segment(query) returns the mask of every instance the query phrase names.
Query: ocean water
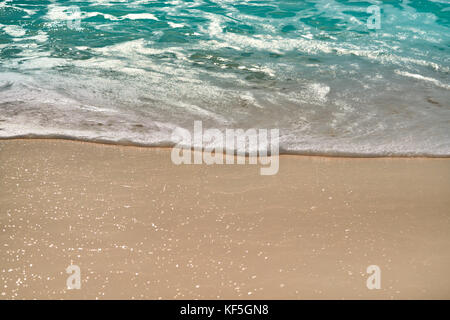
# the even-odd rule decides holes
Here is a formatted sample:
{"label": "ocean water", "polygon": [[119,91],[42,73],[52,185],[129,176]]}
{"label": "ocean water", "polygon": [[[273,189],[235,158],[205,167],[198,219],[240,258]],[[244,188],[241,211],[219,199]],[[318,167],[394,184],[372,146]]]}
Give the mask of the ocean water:
{"label": "ocean water", "polygon": [[[0,137],[41,136],[160,146],[173,144],[171,133],[177,127],[193,130],[194,120],[202,120],[204,128],[279,128],[281,152],[290,153],[353,156],[450,156],[450,0],[391,1],[283,0],[192,0],[186,1],[118,0],[60,1],[2,0],[0,4]],[[374,12],[366,9],[374,5],[380,9],[380,27],[373,29]]]}

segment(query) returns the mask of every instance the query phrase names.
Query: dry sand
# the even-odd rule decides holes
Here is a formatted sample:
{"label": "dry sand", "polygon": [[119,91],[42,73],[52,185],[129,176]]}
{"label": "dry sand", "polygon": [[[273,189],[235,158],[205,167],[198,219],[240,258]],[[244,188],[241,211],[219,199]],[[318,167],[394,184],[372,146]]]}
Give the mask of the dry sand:
{"label": "dry sand", "polygon": [[[0,298],[72,298],[220,299],[302,299],[381,298],[385,299],[450,298],[450,159],[385,158],[372,159],[281,156],[279,173],[274,176],[259,176],[259,165],[172,165],[169,150],[105,145],[59,140],[3,140],[0,146]],[[81,267],[82,286],[80,290],[67,290],[65,270],[71,263]],[[377,264],[381,270],[381,290],[367,290],[366,267]]]}

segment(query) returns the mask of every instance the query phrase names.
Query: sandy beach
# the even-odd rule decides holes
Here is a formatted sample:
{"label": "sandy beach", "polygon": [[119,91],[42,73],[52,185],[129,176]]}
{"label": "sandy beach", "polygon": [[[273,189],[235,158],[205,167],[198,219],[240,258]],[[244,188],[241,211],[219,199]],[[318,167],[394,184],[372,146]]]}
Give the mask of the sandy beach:
{"label": "sandy beach", "polygon": [[[0,147],[0,299],[74,299],[78,298],[101,299],[429,299],[450,299],[450,159],[428,158],[336,158],[281,155],[279,173],[273,176],[260,176],[258,165],[173,165],[170,159],[170,149],[128,147],[59,140],[1,140]],[[81,290],[66,290],[67,268],[71,264],[80,266],[82,285]],[[381,271],[381,289],[369,290],[366,285],[368,265],[378,265]]]}

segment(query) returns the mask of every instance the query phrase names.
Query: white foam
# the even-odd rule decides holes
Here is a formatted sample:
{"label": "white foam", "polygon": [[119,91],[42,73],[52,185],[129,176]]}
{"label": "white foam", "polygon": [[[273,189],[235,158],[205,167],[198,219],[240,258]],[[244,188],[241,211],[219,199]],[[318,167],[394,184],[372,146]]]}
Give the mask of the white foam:
{"label": "white foam", "polygon": [[395,70],[395,74],[396,73],[403,76],[412,78],[432,83],[435,85],[445,89],[450,90],[450,85],[445,84],[436,79],[430,77],[426,77],[419,74],[415,74],[403,71],[397,70]]}
{"label": "white foam", "polygon": [[45,17],[48,20],[57,21],[64,20],[62,21],[71,20],[72,18],[68,12],[70,9],[70,7],[63,6],[59,6],[55,4],[51,4],[49,5],[48,6],[48,11]]}
{"label": "white foam", "polygon": [[25,39],[30,40],[34,40],[40,43],[44,43],[44,42],[48,41],[48,34],[45,32],[40,30],[37,35],[25,38]]}
{"label": "white foam", "polygon": [[117,21],[121,20],[121,19],[117,17],[110,14],[108,14],[97,12],[87,12],[89,13],[84,13],[82,14],[82,18],[86,18],[98,16],[103,16],[105,19],[113,21]]}
{"label": "white foam", "polygon": [[4,32],[13,37],[21,37],[25,35],[26,34],[26,30],[19,26],[15,25],[10,25],[12,26],[3,26],[3,28]]}
{"label": "white foam", "polygon": [[63,6],[59,6],[55,4],[48,5],[48,11],[44,18],[51,21],[55,24],[62,22],[73,20],[75,18],[82,19],[99,16],[103,16],[106,19],[113,21],[117,21],[121,20],[121,19],[112,15],[99,12],[71,12],[74,7]]}
{"label": "white foam", "polygon": [[139,20],[159,20],[157,17],[152,14],[148,13],[141,13],[137,14],[128,14],[120,18],[124,19]]}
{"label": "white foam", "polygon": [[182,23],[176,23],[168,21],[167,23],[168,23],[170,27],[175,28],[180,28],[184,27],[184,24]]}

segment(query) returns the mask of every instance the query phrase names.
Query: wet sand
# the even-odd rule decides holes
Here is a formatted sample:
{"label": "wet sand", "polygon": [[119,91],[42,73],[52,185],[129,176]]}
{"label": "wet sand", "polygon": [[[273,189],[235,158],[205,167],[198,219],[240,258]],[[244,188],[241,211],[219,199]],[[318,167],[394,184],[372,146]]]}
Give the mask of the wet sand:
{"label": "wet sand", "polygon": [[[357,299],[450,299],[450,159],[400,158],[381,158],[375,159],[281,156],[279,173],[274,176],[260,176],[258,165],[175,165],[170,161],[170,149],[127,147],[58,140],[0,140],[0,299],[55,299],[118,299]],[[66,268],[71,264],[80,266],[82,283],[81,290],[66,290]],[[381,270],[381,290],[369,290],[366,286],[366,267],[377,264]]]}

